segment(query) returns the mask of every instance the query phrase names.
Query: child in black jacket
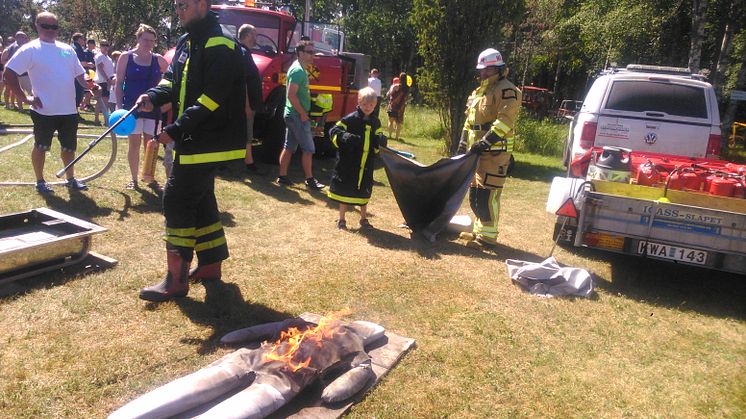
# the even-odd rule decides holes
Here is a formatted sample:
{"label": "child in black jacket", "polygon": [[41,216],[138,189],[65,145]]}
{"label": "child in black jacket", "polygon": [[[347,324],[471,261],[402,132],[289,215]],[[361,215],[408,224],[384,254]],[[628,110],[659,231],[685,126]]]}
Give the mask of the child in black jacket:
{"label": "child in black jacket", "polygon": [[367,218],[367,205],[372,193],[374,162],[375,155],[379,153],[379,146],[386,146],[386,138],[382,132],[380,121],[373,114],[377,101],[377,95],[373,89],[367,87],[360,90],[358,94],[358,107],[356,111],[344,117],[330,130],[329,134],[333,145],[338,149],[336,162],[328,192],[329,198],[339,203],[339,218],[336,225],[340,229],[346,229],[345,214],[351,206],[359,205],[361,217],[360,225],[363,230],[372,228]]}

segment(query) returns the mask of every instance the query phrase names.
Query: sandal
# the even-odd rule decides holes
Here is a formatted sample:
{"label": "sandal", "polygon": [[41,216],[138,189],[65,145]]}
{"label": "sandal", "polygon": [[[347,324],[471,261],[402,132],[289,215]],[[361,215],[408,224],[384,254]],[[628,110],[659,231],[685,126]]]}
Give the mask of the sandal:
{"label": "sandal", "polygon": [[138,189],[138,186],[137,181],[132,180],[130,181],[129,181],[125,187],[125,189],[129,190],[133,190]]}
{"label": "sandal", "polygon": [[361,229],[365,230],[369,230],[373,228],[373,227],[370,223],[367,218],[365,219],[361,219],[360,221],[360,225]]}
{"label": "sandal", "polygon": [[343,220],[337,220],[337,228],[341,230],[346,230],[347,228],[346,224],[346,220],[341,219]]}

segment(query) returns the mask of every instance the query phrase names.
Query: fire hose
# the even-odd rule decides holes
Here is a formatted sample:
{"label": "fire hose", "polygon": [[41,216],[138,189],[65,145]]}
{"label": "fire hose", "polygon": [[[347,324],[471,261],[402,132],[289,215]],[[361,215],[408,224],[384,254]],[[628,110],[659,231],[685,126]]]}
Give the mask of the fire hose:
{"label": "fire hose", "polygon": [[[78,134],[78,138],[82,137],[87,138],[96,138],[89,143],[88,147],[71,162],[54,175],[59,178],[72,166],[84,156],[109,134],[112,141],[112,150],[109,160],[103,168],[93,174],[80,178],[81,181],[86,182],[96,179],[106,173],[111,167],[116,159],[117,151],[117,137],[113,130],[137,109],[137,104],[121,117],[102,134],[99,137],[92,134]],[[28,134],[26,137],[12,144],[6,146],[0,149],[1,153],[23,144],[33,137],[33,130],[11,129],[1,129],[0,134]],[[0,182],[0,186],[34,186],[37,182]],[[65,181],[47,182],[52,185],[60,185],[65,183]]]}

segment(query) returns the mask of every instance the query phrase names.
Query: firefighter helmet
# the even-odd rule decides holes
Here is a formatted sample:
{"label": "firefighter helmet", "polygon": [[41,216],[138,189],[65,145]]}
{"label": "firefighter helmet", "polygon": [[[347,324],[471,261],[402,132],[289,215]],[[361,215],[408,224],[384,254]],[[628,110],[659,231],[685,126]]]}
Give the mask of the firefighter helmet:
{"label": "firefighter helmet", "polygon": [[505,66],[502,56],[500,52],[492,48],[488,48],[480,53],[477,61],[476,69],[480,70],[485,68],[493,66],[497,67],[501,67]]}

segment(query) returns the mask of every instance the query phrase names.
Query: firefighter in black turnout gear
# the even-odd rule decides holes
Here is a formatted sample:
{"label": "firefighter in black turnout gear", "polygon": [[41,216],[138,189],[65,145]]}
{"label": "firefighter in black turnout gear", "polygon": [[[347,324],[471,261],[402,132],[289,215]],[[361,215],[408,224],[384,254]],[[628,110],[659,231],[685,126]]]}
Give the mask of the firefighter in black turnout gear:
{"label": "firefighter in black turnout gear", "polygon": [[[142,110],[168,103],[178,112],[174,123],[164,127],[158,141],[164,143],[175,142],[174,166],[165,188],[163,202],[166,225],[165,237],[167,253],[168,272],[163,282],[140,290],[140,298],[151,301],[163,301],[185,296],[189,288],[189,280],[219,280],[221,276],[221,262],[228,258],[228,250],[214,191],[214,178],[216,170],[228,161],[245,159],[246,126],[245,105],[246,92],[243,56],[237,40],[220,26],[214,13],[210,11],[210,0],[177,0],[174,4],[181,23],[188,32],[178,40],[173,60],[159,85],[149,90],[138,99]],[[188,272],[195,251],[198,262],[196,268]]]}
{"label": "firefighter in black turnout gear", "polygon": [[480,157],[476,173],[469,192],[469,201],[475,216],[473,233],[461,233],[460,238],[465,241],[467,246],[478,248],[497,244],[500,198],[506,179],[514,142],[514,130],[521,104],[522,92],[507,79],[508,70],[499,51],[489,48],[480,53],[476,67],[480,75],[480,84],[472,93],[467,101],[466,119],[459,146],[458,154],[464,154],[471,143],[469,151],[479,153]]}

